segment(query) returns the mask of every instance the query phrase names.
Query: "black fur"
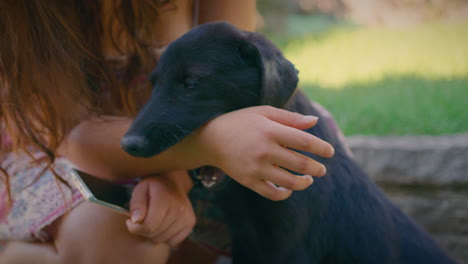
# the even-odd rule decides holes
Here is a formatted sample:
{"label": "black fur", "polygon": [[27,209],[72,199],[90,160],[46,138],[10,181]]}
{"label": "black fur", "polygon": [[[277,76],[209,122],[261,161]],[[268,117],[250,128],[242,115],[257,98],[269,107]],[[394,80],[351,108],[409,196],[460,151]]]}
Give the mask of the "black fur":
{"label": "black fur", "polygon": [[[335,149],[335,156],[327,160],[309,153],[303,153],[327,165],[327,176],[315,179],[315,184],[305,190],[296,192],[287,200],[274,202],[264,198],[227,177],[216,191],[216,197],[228,222],[233,240],[233,263],[240,263],[455,263],[452,259],[421,229],[399,210],[365,174],[347,154],[337,138],[324,122],[320,123],[307,131],[331,143]],[[294,93],[297,85],[297,73],[293,66],[271,42],[256,33],[243,32],[226,23],[212,23],[197,27],[170,45],[163,55],[153,75],[154,91],[149,102],[140,113],[122,141],[122,145],[127,152],[135,156],[149,157],[157,154],[172,146],[204,123],[221,114],[245,107],[264,104],[281,107],[304,114],[321,116],[301,92]]]}

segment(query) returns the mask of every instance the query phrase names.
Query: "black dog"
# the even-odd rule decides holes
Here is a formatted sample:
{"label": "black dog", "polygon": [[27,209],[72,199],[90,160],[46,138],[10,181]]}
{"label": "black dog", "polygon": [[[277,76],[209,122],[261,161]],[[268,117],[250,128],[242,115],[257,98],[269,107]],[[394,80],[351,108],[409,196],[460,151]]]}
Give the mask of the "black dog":
{"label": "black dog", "polygon": [[[340,142],[323,122],[306,131],[331,143],[335,149],[334,158],[326,159],[307,153],[302,153],[325,164],[328,170],[326,177],[317,178],[312,186],[303,191],[294,192],[290,198],[283,201],[275,202],[264,198],[227,177],[215,194],[231,231],[234,263],[442,263],[455,263],[434,241],[395,206],[384,195],[347,154]],[[154,90],[149,103],[143,108],[122,141],[123,148],[132,155],[143,157],[153,156],[172,146],[206,122],[221,114],[245,107],[260,105],[270,105],[305,114],[320,116],[301,92],[295,92],[298,80],[295,68],[273,44],[259,34],[241,31],[226,23],[212,23],[197,27],[172,43],[162,56],[152,78]]]}

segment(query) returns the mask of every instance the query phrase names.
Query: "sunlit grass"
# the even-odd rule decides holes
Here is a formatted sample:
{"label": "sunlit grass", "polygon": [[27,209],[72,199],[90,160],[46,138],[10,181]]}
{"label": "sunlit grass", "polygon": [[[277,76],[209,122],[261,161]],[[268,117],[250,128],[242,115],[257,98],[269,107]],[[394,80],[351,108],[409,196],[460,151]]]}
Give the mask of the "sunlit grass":
{"label": "sunlit grass", "polygon": [[362,134],[371,135],[399,135],[420,134],[439,135],[464,132],[468,132],[468,77],[452,79],[431,80],[409,75],[388,77],[377,82],[373,82],[366,85],[362,84],[351,84],[338,89],[327,89],[320,86],[307,84],[301,87],[311,99],[322,104],[333,114],[339,125],[346,135]]}
{"label": "sunlit grass", "polygon": [[389,75],[413,75],[433,79],[468,76],[468,23],[462,24],[429,24],[403,28],[394,28],[342,27],[336,28],[325,34],[310,34],[290,42],[284,46],[283,50],[286,55],[296,66],[300,72],[300,79],[303,84],[317,84],[327,88],[342,88],[347,84],[358,82],[362,83],[381,80]]}
{"label": "sunlit grass", "polygon": [[305,19],[297,16],[290,23],[289,35],[282,38],[272,37],[282,49],[288,59],[292,61],[300,71],[300,85],[310,98],[324,105],[334,116],[346,135],[361,134],[390,135],[424,134],[435,135],[468,132],[468,22],[456,24],[439,23],[411,26],[403,28],[376,28],[355,26],[322,17]]}

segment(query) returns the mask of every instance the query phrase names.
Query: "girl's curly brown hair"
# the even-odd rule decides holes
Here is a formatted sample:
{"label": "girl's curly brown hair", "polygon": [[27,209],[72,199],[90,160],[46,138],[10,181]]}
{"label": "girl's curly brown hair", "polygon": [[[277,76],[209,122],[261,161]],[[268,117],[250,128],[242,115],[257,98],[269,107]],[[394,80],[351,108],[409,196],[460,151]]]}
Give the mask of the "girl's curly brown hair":
{"label": "girl's curly brown hair", "polygon": [[[79,122],[91,114],[108,114],[111,108],[114,114],[132,116],[138,109],[130,85],[142,72],[149,72],[156,64],[152,51],[157,47],[154,27],[159,11],[168,8],[176,8],[166,0],[137,0],[109,1],[113,10],[109,23],[103,23],[103,1],[83,0],[64,1],[60,0],[1,0],[0,5],[0,135],[5,132],[11,137],[11,149],[0,149],[0,155],[13,151],[21,151],[31,154],[38,151],[45,153],[49,166],[54,162],[56,150],[70,130]],[[103,32],[111,32],[111,39],[115,50],[128,58],[124,71],[123,78],[117,79],[103,53]],[[103,102],[103,87],[112,87],[108,94],[111,104]],[[0,177],[6,171],[0,167]],[[8,175],[3,181],[8,185]]]}

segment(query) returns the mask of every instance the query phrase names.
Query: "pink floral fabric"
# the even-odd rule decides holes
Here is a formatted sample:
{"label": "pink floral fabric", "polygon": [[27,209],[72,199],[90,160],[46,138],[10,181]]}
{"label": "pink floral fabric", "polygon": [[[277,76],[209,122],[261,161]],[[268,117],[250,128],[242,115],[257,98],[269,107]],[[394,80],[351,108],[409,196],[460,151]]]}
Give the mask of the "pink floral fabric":
{"label": "pink floral fabric", "polygon": [[31,158],[24,154],[17,155],[13,154],[9,154],[3,160],[2,165],[12,177],[10,177],[10,184],[11,202],[8,204],[8,193],[5,184],[0,185],[0,240],[7,240],[46,241],[50,239],[49,235],[43,229],[59,217],[83,201],[84,199],[79,192],[69,180],[70,176],[69,172],[74,166],[64,158],[58,158],[54,164],[55,171],[65,180],[71,184],[67,186],[56,179],[51,171],[48,170],[41,174],[45,166],[45,163],[38,165],[30,162]]}

